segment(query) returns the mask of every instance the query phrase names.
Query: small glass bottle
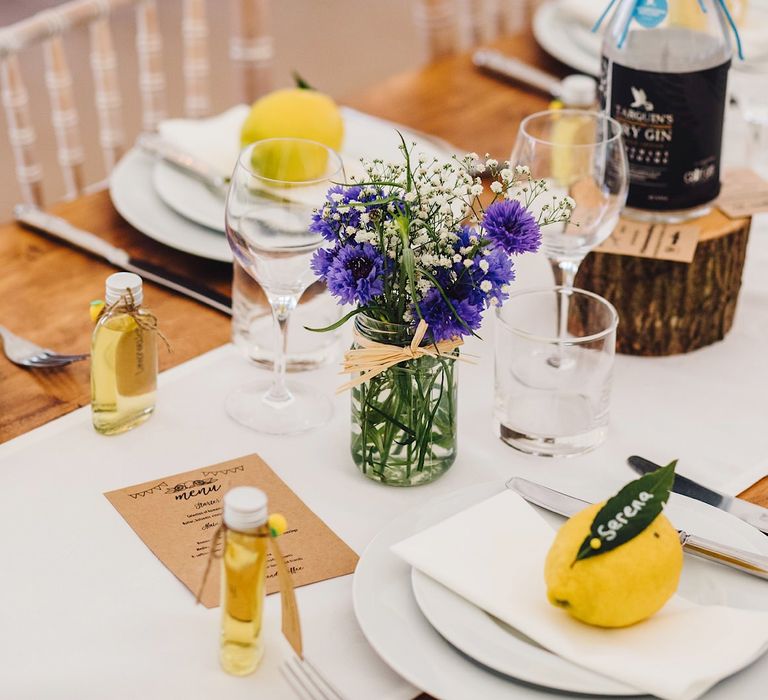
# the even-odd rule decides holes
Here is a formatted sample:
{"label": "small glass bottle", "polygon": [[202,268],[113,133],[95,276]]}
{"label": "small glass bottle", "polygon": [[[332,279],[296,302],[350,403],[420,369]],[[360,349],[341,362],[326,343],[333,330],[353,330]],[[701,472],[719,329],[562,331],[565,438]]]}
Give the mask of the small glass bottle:
{"label": "small glass bottle", "polygon": [[266,578],[266,566],[269,531],[267,520],[267,496],[255,487],[241,486],[232,489],[225,494],[223,519],[226,527],[221,578],[221,619],[220,662],[223,669],[230,674],[241,676],[252,673],[258,666],[263,655],[262,620]]}
{"label": "small glass bottle", "polygon": [[141,277],[132,273],[122,272],[111,275],[106,281],[105,310],[97,321],[92,335],[91,364],[92,416],[94,428],[102,434],[109,435],[125,432],[147,420],[155,409],[157,376],[157,324],[155,316],[142,306],[143,292]]}

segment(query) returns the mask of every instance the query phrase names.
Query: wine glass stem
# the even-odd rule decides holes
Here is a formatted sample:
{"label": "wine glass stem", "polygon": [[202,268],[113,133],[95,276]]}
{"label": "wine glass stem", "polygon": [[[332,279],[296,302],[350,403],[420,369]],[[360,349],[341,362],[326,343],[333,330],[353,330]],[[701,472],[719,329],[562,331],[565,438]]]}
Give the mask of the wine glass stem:
{"label": "wine glass stem", "polygon": [[267,295],[271,306],[274,321],[275,339],[272,385],[263,400],[272,404],[284,404],[292,400],[292,396],[286,385],[286,361],[288,326],[290,315],[298,303],[298,297],[291,295]]}
{"label": "wine glass stem", "polygon": [[[569,259],[565,260],[550,260],[556,285],[568,289],[573,289],[575,279],[581,260],[582,259]],[[566,338],[569,310],[569,294],[558,294],[557,337],[561,339]]]}

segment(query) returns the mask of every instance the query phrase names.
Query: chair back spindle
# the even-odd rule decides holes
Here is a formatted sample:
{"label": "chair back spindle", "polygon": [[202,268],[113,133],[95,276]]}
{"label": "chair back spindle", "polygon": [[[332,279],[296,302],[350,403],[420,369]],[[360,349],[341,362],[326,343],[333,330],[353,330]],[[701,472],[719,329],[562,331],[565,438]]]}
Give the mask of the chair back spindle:
{"label": "chair back spindle", "polygon": [[239,73],[240,99],[248,104],[272,88],[272,66],[274,51],[272,38],[269,32],[270,21],[269,0],[231,0],[232,7],[231,18],[230,57]]}
{"label": "chair back spindle", "polygon": [[117,58],[108,18],[104,15],[92,21],[89,26],[91,50],[90,59],[95,88],[95,101],[99,124],[99,140],[102,151],[106,172],[110,172],[123,153],[125,140],[122,118],[122,98],[118,79]]}
{"label": "chair back spindle", "polygon": [[139,64],[139,85],[142,98],[143,113],[142,118],[143,129],[147,131],[155,131],[159,122],[166,118],[165,93],[165,80],[162,63],[162,40],[159,28],[156,0],[140,0],[137,6],[137,34],[136,41]]}
{"label": "chair back spindle", "polygon": [[57,145],[57,157],[65,183],[65,198],[71,199],[77,196],[83,189],[85,182],[83,170],[84,155],[79,132],[79,118],[74,97],[72,76],[68,65],[61,35],[66,26],[62,18],[52,10],[49,20],[52,24],[52,36],[44,41],[43,46],[45,62],[45,76],[51,107],[51,118]]}
{"label": "chair back spindle", "polygon": [[0,63],[0,79],[3,103],[8,125],[9,139],[14,157],[16,176],[25,203],[41,205],[43,201],[42,184],[43,170],[36,157],[34,148],[36,139],[36,134],[30,118],[28,93],[21,74],[18,58],[14,52],[5,56]]}
{"label": "chair back spindle", "polygon": [[205,0],[184,0],[182,32],[184,47],[184,61],[183,68],[185,83],[185,115],[192,118],[207,116],[210,112],[209,79],[210,68],[208,46],[208,27],[205,4]]}

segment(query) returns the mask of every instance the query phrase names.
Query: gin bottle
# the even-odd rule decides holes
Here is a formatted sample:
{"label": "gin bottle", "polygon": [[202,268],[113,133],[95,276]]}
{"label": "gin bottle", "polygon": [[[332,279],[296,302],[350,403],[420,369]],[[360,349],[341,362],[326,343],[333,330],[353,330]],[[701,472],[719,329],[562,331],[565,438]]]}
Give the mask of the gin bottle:
{"label": "gin bottle", "polygon": [[720,191],[720,160],[727,78],[732,55],[726,10],[720,0],[619,0],[605,33],[602,52],[601,107],[622,124],[629,165],[630,183],[627,204],[630,216],[652,221],[680,221],[706,213]]}

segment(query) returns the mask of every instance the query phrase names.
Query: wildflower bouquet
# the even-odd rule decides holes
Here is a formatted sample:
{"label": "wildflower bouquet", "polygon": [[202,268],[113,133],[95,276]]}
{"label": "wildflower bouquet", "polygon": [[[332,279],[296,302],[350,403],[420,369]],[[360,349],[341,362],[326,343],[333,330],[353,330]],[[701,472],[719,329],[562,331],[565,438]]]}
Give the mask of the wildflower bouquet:
{"label": "wildflower bouquet", "polygon": [[[511,168],[492,159],[479,162],[476,153],[444,162],[417,157],[402,143],[403,163],[386,163],[378,159],[364,165],[365,176],[328,190],[326,200],[313,216],[312,229],[322,235],[328,245],[317,250],[311,263],[314,271],[340,303],[356,306],[335,327],[355,316],[355,344],[347,356],[346,368],[361,373],[352,384],[352,455],[364,474],[388,484],[424,484],[442,474],[456,458],[456,387],[454,361],[463,338],[479,329],[486,309],[504,302],[515,275],[512,256],[535,251],[540,247],[542,224],[567,221],[575,203],[569,197],[548,199],[534,216],[530,207],[546,190],[546,182],[533,179],[527,167]],[[492,179],[487,207],[480,201],[485,189],[478,172],[485,171]]]}

